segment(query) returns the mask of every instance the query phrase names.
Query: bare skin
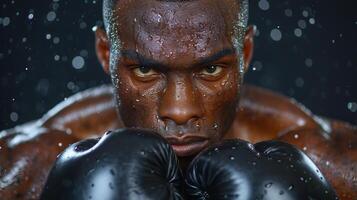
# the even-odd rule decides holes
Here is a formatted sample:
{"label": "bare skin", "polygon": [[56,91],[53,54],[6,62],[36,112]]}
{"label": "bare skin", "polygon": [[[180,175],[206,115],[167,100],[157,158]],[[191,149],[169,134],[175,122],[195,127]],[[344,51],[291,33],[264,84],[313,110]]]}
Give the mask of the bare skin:
{"label": "bare skin", "polygon": [[0,195],[5,199],[37,199],[49,169],[58,154],[69,144],[84,138],[100,136],[106,131],[122,127],[136,127],[155,130],[167,139],[179,156],[183,167],[195,155],[208,146],[222,139],[229,138],[241,138],[254,143],[271,139],[279,139],[296,145],[305,151],[317,164],[335,188],[342,199],[356,199],[357,195],[356,171],[357,157],[356,147],[357,135],[357,128],[341,122],[323,120],[314,116],[292,100],[269,91],[251,86],[243,86],[239,84],[243,74],[239,72],[239,59],[244,59],[244,68],[246,72],[253,53],[253,28],[249,27],[242,42],[243,46],[240,56],[232,41],[236,21],[237,3],[231,0],[217,1],[198,0],[185,3],[148,0],[143,2],[139,1],[120,1],[115,8],[119,13],[115,23],[117,37],[110,39],[102,29],[96,30],[96,47],[98,58],[104,69],[112,78],[114,87],[105,87],[87,91],[72,98],[53,109],[41,119],[32,124],[1,132],[0,137],[0,171]]}

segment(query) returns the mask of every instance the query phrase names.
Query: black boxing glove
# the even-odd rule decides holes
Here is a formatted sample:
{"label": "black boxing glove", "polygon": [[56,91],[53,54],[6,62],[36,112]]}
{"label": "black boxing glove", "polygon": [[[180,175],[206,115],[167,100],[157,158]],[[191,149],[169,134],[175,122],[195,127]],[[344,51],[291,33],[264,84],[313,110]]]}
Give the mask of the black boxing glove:
{"label": "black boxing glove", "polygon": [[50,173],[41,196],[41,200],[117,200],[122,199],[126,200],[151,199],[155,200],[182,199],[180,192],[182,178],[177,159],[170,145],[160,136],[152,132],[134,129],[121,129],[114,132],[105,134],[101,139],[90,139],[79,142],[70,146],[60,155]]}
{"label": "black boxing glove", "polygon": [[249,200],[322,200],[338,199],[334,191],[313,162],[301,151],[289,144],[275,141],[261,142],[254,145],[238,139],[225,141],[202,152],[193,160],[188,169],[186,180],[186,189],[189,199],[199,200],[206,200],[211,199],[218,200],[222,199]]}

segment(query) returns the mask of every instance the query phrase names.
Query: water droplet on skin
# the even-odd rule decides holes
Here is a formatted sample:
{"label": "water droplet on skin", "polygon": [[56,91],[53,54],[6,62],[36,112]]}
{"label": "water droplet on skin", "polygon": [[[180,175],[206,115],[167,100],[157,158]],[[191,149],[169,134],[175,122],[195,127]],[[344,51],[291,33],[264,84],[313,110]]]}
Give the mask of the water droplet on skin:
{"label": "water droplet on skin", "polygon": [[302,177],[299,178],[301,179],[299,180],[304,181],[304,178]]}
{"label": "water droplet on skin", "polygon": [[144,156],[146,154],[144,153],[146,152],[142,151],[139,153]]}
{"label": "water droplet on skin", "polygon": [[217,148],[218,147],[214,148],[214,151],[218,152],[220,150]]}
{"label": "water droplet on skin", "polygon": [[58,146],[61,147],[62,147],[63,144],[62,143],[58,143]]}
{"label": "water droplet on skin", "polygon": [[217,123],[214,123],[213,127],[216,131],[218,128],[219,127]]}
{"label": "water droplet on skin", "polygon": [[294,139],[298,139],[299,137],[299,135],[298,134],[294,134]]}
{"label": "water droplet on skin", "polygon": [[235,157],[234,156],[230,156],[230,160],[235,160]]}
{"label": "water droplet on skin", "polygon": [[305,147],[304,145],[303,150],[306,151],[307,149],[306,145]]}
{"label": "water droplet on skin", "polygon": [[330,164],[330,162],[328,161],[326,161],[326,166],[329,166]]}

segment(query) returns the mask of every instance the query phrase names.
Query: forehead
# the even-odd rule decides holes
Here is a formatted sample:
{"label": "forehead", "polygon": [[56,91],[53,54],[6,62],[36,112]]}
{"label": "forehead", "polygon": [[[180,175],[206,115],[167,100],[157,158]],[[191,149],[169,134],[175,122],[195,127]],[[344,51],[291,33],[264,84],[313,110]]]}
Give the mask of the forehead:
{"label": "forehead", "polygon": [[[191,59],[204,57],[226,48],[231,48],[232,26],[234,16],[230,16],[225,8],[229,8],[221,2],[226,0],[208,0],[176,1],[139,0],[135,1],[120,1],[116,6],[117,19],[116,24],[120,40],[124,49],[133,49],[156,60],[160,60],[164,57],[170,58],[168,62],[176,57],[191,57]],[[238,5],[233,4],[230,8]]]}

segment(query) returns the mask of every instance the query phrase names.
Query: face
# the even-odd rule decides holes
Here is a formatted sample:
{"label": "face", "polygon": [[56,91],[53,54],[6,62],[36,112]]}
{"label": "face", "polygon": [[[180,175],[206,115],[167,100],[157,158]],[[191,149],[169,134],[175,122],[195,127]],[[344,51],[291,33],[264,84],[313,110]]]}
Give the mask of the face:
{"label": "face", "polygon": [[238,6],[235,0],[225,4],[216,1],[200,0],[184,2],[170,2],[151,0],[143,1],[119,1],[116,6],[117,18],[112,25],[114,27],[109,40],[103,32],[97,32],[97,52],[104,69],[111,75],[115,90],[118,111],[126,127],[134,127],[154,130],[166,138],[179,156],[188,156],[195,155],[204,148],[220,140],[229,129],[235,117],[239,94],[240,83],[242,79],[238,64],[240,56],[232,41],[234,34],[234,14],[226,14],[233,6]]}

